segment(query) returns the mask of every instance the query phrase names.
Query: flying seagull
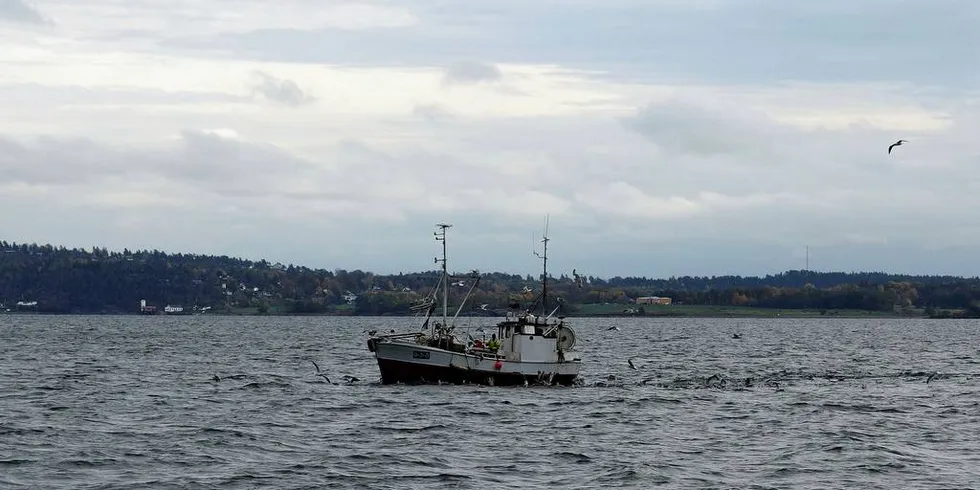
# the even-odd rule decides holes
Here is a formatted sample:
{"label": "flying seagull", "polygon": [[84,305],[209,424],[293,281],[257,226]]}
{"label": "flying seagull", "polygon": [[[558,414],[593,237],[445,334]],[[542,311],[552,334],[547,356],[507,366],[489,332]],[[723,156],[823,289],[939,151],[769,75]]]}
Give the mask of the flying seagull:
{"label": "flying seagull", "polygon": [[316,375],[319,376],[323,377],[328,384],[333,384],[326,374],[321,373],[318,365],[314,360],[310,359],[311,363],[312,362],[316,369]]}
{"label": "flying seagull", "polygon": [[901,139],[896,142],[892,144],[888,147],[888,153],[890,154],[894,146],[900,146],[904,143],[908,142],[907,140],[903,140]]}

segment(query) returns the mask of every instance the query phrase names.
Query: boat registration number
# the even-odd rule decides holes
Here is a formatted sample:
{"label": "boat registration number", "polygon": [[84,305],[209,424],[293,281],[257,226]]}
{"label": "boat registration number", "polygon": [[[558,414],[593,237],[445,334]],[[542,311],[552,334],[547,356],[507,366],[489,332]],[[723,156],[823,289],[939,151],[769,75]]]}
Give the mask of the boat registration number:
{"label": "boat registration number", "polygon": [[429,359],[430,357],[430,353],[426,351],[413,351],[413,359]]}

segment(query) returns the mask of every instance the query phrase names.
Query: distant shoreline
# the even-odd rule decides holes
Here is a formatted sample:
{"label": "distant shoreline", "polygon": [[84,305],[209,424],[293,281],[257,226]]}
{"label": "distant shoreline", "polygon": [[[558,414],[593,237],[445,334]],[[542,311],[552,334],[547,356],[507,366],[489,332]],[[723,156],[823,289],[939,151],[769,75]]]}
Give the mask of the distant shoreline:
{"label": "distant shoreline", "polygon": [[[661,318],[736,318],[755,319],[798,318],[854,319],[867,318],[894,319],[907,318],[930,319],[920,310],[913,310],[902,313],[858,310],[779,309],[766,309],[747,307],[691,305],[677,305],[649,308],[642,312],[628,313],[615,310],[622,310],[621,305],[614,305],[618,308],[582,308],[588,311],[576,311],[563,315],[567,318],[644,318],[648,319]],[[159,317],[197,317],[206,316],[229,317],[376,317],[413,318],[414,314],[401,313],[375,314],[358,314],[351,311],[306,313],[271,311],[259,313],[257,308],[241,308],[231,311],[213,311],[197,314],[142,314],[137,312],[67,313],[21,311],[1,312],[0,316],[43,315],[65,316],[69,315],[86,316],[136,316]],[[489,320],[504,317],[502,314],[471,314],[460,314],[461,318],[485,318]]]}
{"label": "distant shoreline", "polygon": [[[278,315],[305,316],[407,316],[439,279],[438,270],[381,275],[359,270],[329,270],[196,254],[168,254],[155,250],[111,252],[104,248],[70,249],[48,245],[9,243],[0,239],[0,276],[7,278],[0,286],[0,316],[5,310],[57,314],[140,314],[140,305],[156,314]],[[980,279],[943,275],[919,276],[873,272],[821,272],[804,269],[750,277],[732,276],[649,278],[643,277],[549,277],[547,292],[556,300],[561,297],[562,311],[567,317],[726,318],[832,317],[839,318],[980,318]],[[540,291],[532,294],[536,281],[531,275],[488,272],[480,273],[480,287],[470,291],[463,316],[502,315],[511,304],[530,305],[540,300]],[[452,291],[454,303],[463,292],[458,281]]]}

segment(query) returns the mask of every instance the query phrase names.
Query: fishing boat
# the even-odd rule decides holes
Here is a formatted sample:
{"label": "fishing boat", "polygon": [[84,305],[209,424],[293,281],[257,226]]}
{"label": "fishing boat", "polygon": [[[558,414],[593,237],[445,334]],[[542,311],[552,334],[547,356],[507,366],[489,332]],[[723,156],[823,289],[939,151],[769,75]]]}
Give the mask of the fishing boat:
{"label": "fishing boat", "polygon": [[[434,260],[442,266],[439,284],[416,308],[420,313],[421,326],[410,332],[371,333],[367,341],[368,349],[376,356],[383,384],[467,383],[496,386],[537,384],[570,385],[576,380],[582,363],[580,355],[573,350],[576,339],[574,330],[566,324],[563,316],[555,316],[561,308],[560,304],[551,312],[547,312],[547,231],[543,238],[543,254],[536,254],[543,261],[542,290],[527,308],[522,308],[519,302],[510,304],[505,320],[481,329],[491,332],[491,339],[485,342],[457,330],[456,321],[466,301],[479,283],[480,275],[475,270],[470,288],[453,316],[449,317],[449,301],[450,277],[447,267],[447,231],[452,225],[441,223],[434,235],[442,244],[442,257]],[[441,294],[441,319],[433,317]]]}

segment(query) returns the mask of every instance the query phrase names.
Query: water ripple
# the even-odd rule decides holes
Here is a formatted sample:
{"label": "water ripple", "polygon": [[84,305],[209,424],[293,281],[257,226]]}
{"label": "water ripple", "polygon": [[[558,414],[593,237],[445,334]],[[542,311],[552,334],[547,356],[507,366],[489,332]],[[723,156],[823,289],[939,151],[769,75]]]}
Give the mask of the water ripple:
{"label": "water ripple", "polygon": [[[60,317],[0,315],[0,487],[23,488],[607,488],[965,488],[980,480],[978,358],[974,343],[980,324],[972,321],[624,319],[618,332],[605,330],[613,320],[576,320],[586,364],[579,387],[382,386],[362,335],[367,328],[403,328],[408,320],[397,318]],[[317,376],[311,360],[337,385]]]}

